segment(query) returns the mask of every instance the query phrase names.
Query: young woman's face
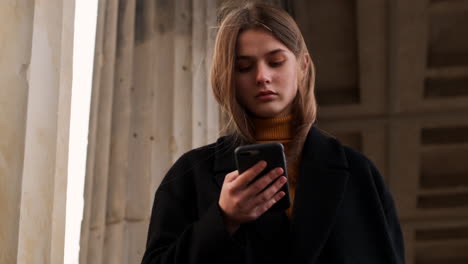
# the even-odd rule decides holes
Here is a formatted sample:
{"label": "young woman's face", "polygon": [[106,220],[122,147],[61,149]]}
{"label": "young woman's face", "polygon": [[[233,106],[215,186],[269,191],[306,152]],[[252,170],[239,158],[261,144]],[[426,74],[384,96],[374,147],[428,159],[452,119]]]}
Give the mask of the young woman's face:
{"label": "young woman's face", "polygon": [[283,116],[291,113],[292,103],[297,93],[297,74],[299,68],[297,60],[294,54],[283,44],[274,37],[269,31],[262,29],[248,29],[240,34],[237,41],[236,56],[236,62],[234,76],[237,95],[237,100],[253,115],[260,118],[267,118]]}

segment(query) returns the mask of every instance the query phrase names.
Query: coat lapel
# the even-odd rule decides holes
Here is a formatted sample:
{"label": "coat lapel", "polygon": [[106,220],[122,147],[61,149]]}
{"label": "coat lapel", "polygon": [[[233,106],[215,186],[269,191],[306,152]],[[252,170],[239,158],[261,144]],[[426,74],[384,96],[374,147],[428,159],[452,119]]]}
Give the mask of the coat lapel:
{"label": "coat lapel", "polygon": [[[273,249],[267,245],[280,237],[287,238],[284,234],[284,232],[288,233],[287,218],[284,212],[272,212],[268,211],[256,220],[243,226],[241,231],[247,242],[250,246],[254,248],[251,252],[252,259],[256,259],[255,255],[264,258],[266,254]],[[234,155],[234,150],[236,146],[230,138],[221,138],[216,145],[216,151],[214,167],[214,180],[221,190],[226,174],[232,171],[236,170]],[[279,248],[280,251],[285,248]],[[278,247],[278,243],[275,243]]]}
{"label": "coat lapel", "polygon": [[[341,144],[336,140],[323,134],[314,125],[310,130],[304,145],[300,170],[297,182],[291,226],[291,243],[292,263],[313,263],[319,255],[330,233],[338,209],[341,204],[349,175],[347,161]],[[221,137],[216,144],[216,153],[214,165],[214,179],[218,187],[221,188],[226,174],[235,170],[234,152],[235,146],[233,139],[229,137]],[[276,227],[271,223],[279,223],[284,213],[263,216],[253,223],[252,223],[259,235],[268,233]]]}
{"label": "coat lapel", "polygon": [[348,178],[349,177],[348,166],[343,148],[335,139],[328,137],[323,134],[314,126],[310,130],[305,143],[303,151],[300,172],[298,179],[291,224],[291,245],[292,257],[295,263],[314,263],[325,243],[332,228],[337,211],[342,201]]}
{"label": "coat lapel", "polygon": [[234,155],[234,150],[236,146],[235,141],[232,136],[226,136],[218,139],[216,143],[215,150],[215,158],[213,170],[214,172],[214,180],[219,188],[220,190],[222,186],[226,175],[226,174],[236,170]]}

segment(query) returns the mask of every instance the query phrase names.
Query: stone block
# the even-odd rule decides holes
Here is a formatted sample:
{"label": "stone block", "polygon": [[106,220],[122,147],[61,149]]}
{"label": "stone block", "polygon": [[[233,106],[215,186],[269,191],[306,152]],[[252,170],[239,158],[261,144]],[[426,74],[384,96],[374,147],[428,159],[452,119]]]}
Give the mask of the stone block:
{"label": "stone block", "polygon": [[303,34],[316,68],[316,95],[322,117],[330,118],[381,114],[387,111],[387,60],[387,37],[388,39],[386,4],[384,0],[374,1],[363,0],[357,1],[295,1],[293,5],[295,18]]}
{"label": "stone block", "polygon": [[388,126],[385,120],[367,120],[365,121],[331,121],[319,122],[319,127],[322,128],[329,133],[334,136],[344,144],[364,154],[373,162],[385,179],[388,174],[387,167],[388,139]]}
{"label": "stone block", "polygon": [[409,1],[399,0],[395,6],[394,42],[391,50],[394,55],[392,66],[395,93],[394,94],[394,103],[392,109],[394,113],[417,112],[437,112],[441,110],[451,110],[468,109],[468,3],[461,1],[429,1],[425,0]]}
{"label": "stone block", "polygon": [[123,218],[121,221],[106,225],[102,254],[103,255],[101,263],[118,264],[135,263],[137,262],[127,262],[124,257],[126,252],[125,245],[126,226],[126,222]]}
{"label": "stone block", "polygon": [[403,219],[449,217],[468,216],[468,118],[464,116],[447,117],[409,118],[404,120],[400,120],[392,124],[391,136],[390,169],[391,185],[400,208],[400,213]]}
{"label": "stone block", "polygon": [[149,224],[149,220],[145,220],[143,221],[133,221],[127,222],[127,232],[125,241],[126,257],[125,255],[126,262],[123,263],[140,263],[144,253],[146,246],[148,228]]}
{"label": "stone block", "polygon": [[410,264],[457,263],[468,263],[468,234],[468,219],[463,220],[452,220],[425,222],[416,221],[405,223],[402,228],[404,233],[406,246],[406,263]]}

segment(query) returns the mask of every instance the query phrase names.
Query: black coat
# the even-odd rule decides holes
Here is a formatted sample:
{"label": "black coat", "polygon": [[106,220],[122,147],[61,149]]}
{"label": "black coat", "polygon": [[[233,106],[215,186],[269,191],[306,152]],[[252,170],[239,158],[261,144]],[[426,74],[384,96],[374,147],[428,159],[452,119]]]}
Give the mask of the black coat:
{"label": "black coat", "polygon": [[338,141],[323,134],[316,127],[312,127],[305,142],[295,196],[292,221],[282,212],[268,212],[253,222],[242,225],[234,235],[230,236],[225,229],[221,212],[218,203],[221,188],[225,175],[235,169],[232,140],[228,137],[221,137],[216,143],[192,150],[180,157],[167,174],[156,192],[148,235],[147,248],[141,263],[189,264],[202,263],[255,263],[314,263],[397,264],[404,263],[403,239],[393,201],[380,175],[372,163],[361,154],[341,145]]}

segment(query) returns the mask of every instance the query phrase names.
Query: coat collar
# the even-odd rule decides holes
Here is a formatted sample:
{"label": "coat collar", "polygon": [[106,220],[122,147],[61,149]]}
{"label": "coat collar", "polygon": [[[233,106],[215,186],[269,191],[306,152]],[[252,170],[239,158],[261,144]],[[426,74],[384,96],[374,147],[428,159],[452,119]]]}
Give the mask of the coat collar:
{"label": "coat collar", "polygon": [[[320,171],[333,169],[338,170],[348,170],[348,164],[340,143],[334,139],[324,134],[320,129],[315,126],[312,126],[308,134],[304,146],[303,154],[302,156],[301,171],[308,170],[315,170]],[[235,170],[234,150],[237,146],[235,145],[233,136],[226,136],[218,139],[218,140],[215,144],[215,157],[213,169],[217,185],[221,188],[226,174]],[[303,172],[298,178],[303,178]]]}
{"label": "coat collar", "polygon": [[[317,258],[330,233],[338,209],[343,198],[349,174],[347,160],[342,145],[335,139],[326,135],[315,126],[312,126],[304,144],[300,173],[298,177],[291,223],[291,250],[294,263],[313,263]],[[234,154],[234,145],[229,137],[219,138],[216,146],[216,150],[214,166],[215,180],[221,189],[225,175],[235,169]],[[266,223],[273,222],[267,219],[273,215],[258,218],[256,225],[257,232],[266,234],[273,228]]]}

